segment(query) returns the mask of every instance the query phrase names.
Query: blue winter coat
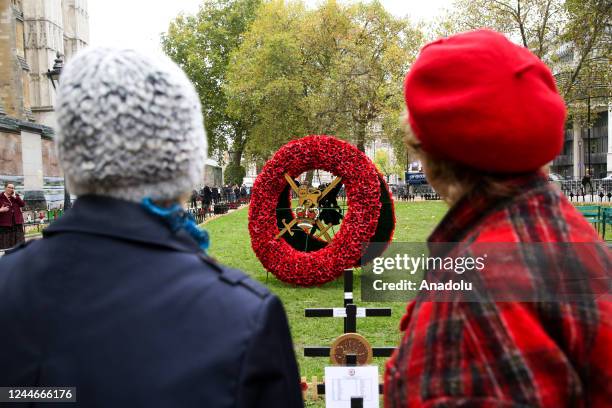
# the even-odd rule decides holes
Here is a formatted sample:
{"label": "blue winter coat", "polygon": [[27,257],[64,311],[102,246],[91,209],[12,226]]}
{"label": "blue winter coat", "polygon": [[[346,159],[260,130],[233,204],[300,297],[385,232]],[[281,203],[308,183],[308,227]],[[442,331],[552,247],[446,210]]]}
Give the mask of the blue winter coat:
{"label": "blue winter coat", "polygon": [[[278,298],[241,272],[220,265],[202,254],[194,240],[185,233],[173,233],[163,221],[148,213],[136,204],[104,197],[86,196],[78,199],[72,209],[46,229],[44,237],[0,258],[0,386],[75,386],[77,403],[56,406],[103,407],[235,407],[290,408],[303,406],[297,365],[284,309]],[[55,404],[44,403],[39,406],[50,407]]]}

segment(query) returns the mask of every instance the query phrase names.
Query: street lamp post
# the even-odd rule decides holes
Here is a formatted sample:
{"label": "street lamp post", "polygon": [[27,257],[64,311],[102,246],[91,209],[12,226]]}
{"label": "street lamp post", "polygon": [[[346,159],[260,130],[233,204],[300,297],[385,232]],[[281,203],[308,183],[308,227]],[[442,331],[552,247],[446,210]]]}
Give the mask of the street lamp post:
{"label": "street lamp post", "polygon": [[[226,166],[226,169],[232,166],[234,158],[234,156],[236,153],[236,151],[232,149],[231,149],[229,150],[228,151],[228,162]],[[224,176],[223,183],[226,184],[231,184],[225,175]]]}
{"label": "street lamp post", "polygon": [[[591,98],[589,92],[587,99],[587,150],[588,148],[587,158],[588,174],[593,178],[591,163]],[[592,193],[592,186],[591,191]]]}
{"label": "street lamp post", "polygon": [[57,89],[56,85],[56,81],[59,85],[59,79],[61,75],[63,68],[63,61],[60,53],[59,52],[56,54],[56,58],[52,69],[49,69],[46,75],[50,79],[54,89]]}
{"label": "street lamp post", "polygon": [[[59,85],[59,81],[63,68],[64,63],[61,55],[58,51],[52,69],[49,69],[46,75],[50,80],[55,91],[57,89],[57,85]],[[64,177],[64,212],[71,208],[71,199],[70,194],[67,187],[65,174]]]}

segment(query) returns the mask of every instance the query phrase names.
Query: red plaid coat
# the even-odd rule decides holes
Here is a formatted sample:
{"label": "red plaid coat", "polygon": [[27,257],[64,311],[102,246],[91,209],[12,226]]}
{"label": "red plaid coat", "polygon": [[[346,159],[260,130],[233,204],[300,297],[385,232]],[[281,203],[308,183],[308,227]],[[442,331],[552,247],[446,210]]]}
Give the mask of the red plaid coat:
{"label": "red plaid coat", "polygon": [[[594,296],[579,302],[429,302],[418,298],[410,303],[400,325],[405,333],[401,344],[387,364],[385,376],[385,407],[608,407],[612,406],[612,301]],[[539,174],[514,181],[523,193],[506,200],[491,200],[483,195],[459,203],[452,208],[431,236],[429,242],[455,242],[467,253],[473,243],[488,242],[599,242],[594,246],[603,254],[608,286],[612,265],[609,249],[599,239],[596,232],[558,189]],[[528,280],[535,269],[530,263],[517,258],[522,276],[508,276],[508,279]],[[588,259],[579,263],[589,275]]]}

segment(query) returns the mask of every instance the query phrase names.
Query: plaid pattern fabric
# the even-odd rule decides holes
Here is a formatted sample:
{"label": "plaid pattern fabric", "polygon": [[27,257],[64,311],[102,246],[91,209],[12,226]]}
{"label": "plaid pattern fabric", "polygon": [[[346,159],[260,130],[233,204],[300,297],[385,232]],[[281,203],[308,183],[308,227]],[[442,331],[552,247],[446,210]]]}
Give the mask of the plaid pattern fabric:
{"label": "plaid pattern fabric", "polygon": [[[400,324],[400,329],[405,332],[401,345],[387,363],[385,378],[385,407],[612,407],[612,298],[591,296],[578,302],[459,302],[431,302],[421,297],[408,304],[407,311]],[[471,253],[469,249],[481,242],[597,242],[597,256],[603,257],[609,286],[612,261],[609,250],[599,239],[595,231],[554,185],[540,174],[510,181],[522,192],[511,199],[497,200],[479,194],[454,206],[430,237],[429,243],[452,242],[459,254]],[[538,259],[523,253],[505,279],[530,281],[544,269]],[[602,270],[592,271],[588,259],[579,258],[577,261],[587,277],[592,273],[602,275]],[[554,265],[554,259],[548,259],[549,265]],[[495,271],[502,277],[506,271]]]}

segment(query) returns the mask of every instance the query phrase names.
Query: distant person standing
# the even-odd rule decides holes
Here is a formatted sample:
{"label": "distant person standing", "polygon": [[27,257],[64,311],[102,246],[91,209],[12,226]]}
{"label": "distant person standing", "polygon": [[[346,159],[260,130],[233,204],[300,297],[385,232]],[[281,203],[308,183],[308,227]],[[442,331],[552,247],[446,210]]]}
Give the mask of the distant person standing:
{"label": "distant person standing", "polygon": [[583,193],[584,194],[586,194],[586,189],[587,185],[589,186],[591,194],[593,194],[593,189],[590,170],[587,170],[586,173],[582,179]]}
{"label": "distant person standing", "polygon": [[11,183],[6,183],[4,191],[0,196],[0,249],[5,249],[13,247],[25,241],[24,230],[23,226],[24,222],[23,216],[21,208],[26,205],[19,195],[15,193],[15,186]]}
{"label": "distant person standing", "polygon": [[197,190],[195,188],[192,192],[190,200],[191,202],[191,208],[196,209],[197,209],[197,200],[199,195]]}
{"label": "distant person standing", "polygon": [[243,184],[240,189],[240,194],[242,199],[245,201],[247,200],[247,189],[245,185]]}
{"label": "distant person standing", "polygon": [[210,207],[212,200],[213,195],[211,190],[209,186],[207,184],[202,190],[202,198],[203,206],[207,212],[210,210]]}

